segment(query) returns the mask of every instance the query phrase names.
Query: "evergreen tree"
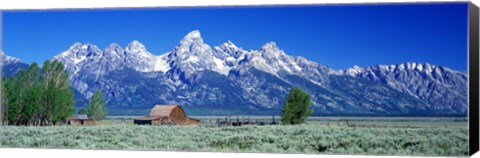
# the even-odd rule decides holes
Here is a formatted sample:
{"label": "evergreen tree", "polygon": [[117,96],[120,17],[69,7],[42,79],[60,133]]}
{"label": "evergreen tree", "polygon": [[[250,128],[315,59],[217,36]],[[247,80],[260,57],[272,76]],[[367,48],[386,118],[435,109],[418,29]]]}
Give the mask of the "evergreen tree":
{"label": "evergreen tree", "polygon": [[311,95],[299,88],[292,88],[289,93],[288,97],[285,101],[284,106],[282,109],[282,116],[281,121],[283,125],[293,125],[298,124],[305,123],[307,117],[308,117],[313,113],[313,109],[310,109],[311,99]]}
{"label": "evergreen tree", "polygon": [[88,117],[93,119],[95,120],[99,120],[105,118],[106,114],[105,105],[105,100],[103,94],[103,93],[98,90],[97,90],[92,97],[87,107],[87,113]]}

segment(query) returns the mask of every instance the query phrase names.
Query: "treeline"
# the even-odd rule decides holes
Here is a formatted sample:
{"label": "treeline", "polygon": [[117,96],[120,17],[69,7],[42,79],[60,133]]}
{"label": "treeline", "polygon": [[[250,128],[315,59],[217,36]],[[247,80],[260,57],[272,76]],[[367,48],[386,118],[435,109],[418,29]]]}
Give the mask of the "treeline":
{"label": "treeline", "polygon": [[45,61],[41,70],[37,63],[33,63],[25,70],[21,71],[15,76],[4,79],[3,96],[2,100],[4,106],[2,111],[4,112],[4,124],[13,125],[34,125],[38,126],[53,125],[65,120],[67,117],[71,117],[74,113],[74,102],[73,92],[68,79],[68,73],[64,69],[64,64],[56,60],[52,61]]}

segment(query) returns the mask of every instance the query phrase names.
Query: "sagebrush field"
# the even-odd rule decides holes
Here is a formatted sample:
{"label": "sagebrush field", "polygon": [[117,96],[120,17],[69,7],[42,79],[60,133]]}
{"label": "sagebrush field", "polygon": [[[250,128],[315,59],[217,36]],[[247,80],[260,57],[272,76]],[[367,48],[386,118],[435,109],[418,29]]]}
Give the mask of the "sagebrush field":
{"label": "sagebrush field", "polygon": [[84,149],[118,149],[141,150],[188,151],[252,152],[291,153],[334,154],[362,154],[385,155],[395,155],[464,156],[468,154],[468,128],[379,128],[320,126],[316,125],[276,126],[214,127],[190,126],[192,127],[161,126],[113,125],[115,126],[49,126],[45,127],[9,126],[1,127],[0,147],[29,148],[61,148]]}

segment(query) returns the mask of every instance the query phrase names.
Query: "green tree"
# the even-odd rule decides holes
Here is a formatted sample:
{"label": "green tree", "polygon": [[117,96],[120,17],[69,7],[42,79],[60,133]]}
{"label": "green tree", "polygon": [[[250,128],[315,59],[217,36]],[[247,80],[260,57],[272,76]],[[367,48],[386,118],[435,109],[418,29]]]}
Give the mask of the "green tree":
{"label": "green tree", "polygon": [[87,113],[86,109],[83,108],[81,109],[76,113],[79,114],[87,114]]}
{"label": "green tree", "polygon": [[68,117],[73,115],[74,111],[74,103],[75,103],[72,90],[68,78],[68,73],[64,69],[64,64],[56,60],[52,61],[44,61],[43,74],[41,80],[44,91],[42,99],[43,106],[42,104],[44,123],[48,124],[52,123],[55,124],[60,121],[64,120]]}
{"label": "green tree", "polygon": [[34,124],[36,117],[35,117],[38,112],[38,107],[41,103],[41,96],[42,90],[40,86],[38,81],[40,76],[39,71],[39,67],[37,63],[32,63],[28,68],[24,70],[19,72],[15,77],[11,77],[5,80],[4,85],[3,83],[4,95],[2,99],[5,106],[5,121],[12,125],[21,125]]}
{"label": "green tree", "polygon": [[311,99],[311,95],[299,88],[292,88],[289,93],[287,98],[286,99],[283,107],[281,113],[282,111],[282,116],[281,121],[283,125],[293,125],[298,124],[305,123],[307,117],[308,117],[313,113],[313,109],[310,109]]}
{"label": "green tree", "polygon": [[19,81],[23,90],[22,95],[23,93],[23,101],[24,105],[21,120],[22,124],[34,124],[35,120],[37,120],[41,112],[40,108],[43,90],[39,81],[40,75],[40,69],[37,63],[32,63],[26,71],[22,72],[18,78]]}
{"label": "green tree", "polygon": [[106,114],[105,105],[105,100],[103,94],[103,93],[98,90],[97,90],[92,97],[89,104],[87,106],[87,113],[88,117],[93,119],[95,120],[99,120],[105,118]]}
{"label": "green tree", "polygon": [[46,60],[41,74],[38,64],[33,63],[26,69],[19,72],[13,77],[7,78],[3,84],[4,95],[2,97],[2,101],[5,106],[4,111],[5,121],[10,125],[39,125],[54,124],[59,121],[63,120],[67,117],[73,115],[74,109],[74,102],[73,93],[68,78],[68,73],[64,71],[63,63],[56,61],[51,62],[51,61]]}
{"label": "green tree", "polygon": [[20,88],[16,87],[18,86],[16,79],[17,78],[11,77],[4,80],[3,94],[4,94],[2,97],[4,105],[4,120],[8,125],[16,124],[17,116],[21,114],[21,113],[18,107],[18,103],[20,99],[21,98],[17,95],[16,95],[18,91]]}

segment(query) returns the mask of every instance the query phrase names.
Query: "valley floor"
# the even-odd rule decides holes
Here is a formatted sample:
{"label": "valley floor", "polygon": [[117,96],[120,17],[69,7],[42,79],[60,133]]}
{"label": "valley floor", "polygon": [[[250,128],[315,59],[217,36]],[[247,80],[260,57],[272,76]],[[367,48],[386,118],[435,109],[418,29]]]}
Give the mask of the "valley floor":
{"label": "valley floor", "polygon": [[361,154],[384,155],[409,155],[450,156],[466,156],[468,152],[468,129],[464,127],[438,128],[425,128],[405,127],[401,128],[330,126],[310,123],[306,125],[286,126],[254,126],[232,127],[178,126],[144,126],[127,124],[121,125],[75,126],[27,127],[3,126],[0,132],[0,147],[27,148],[58,148],[142,150],[186,151],[248,152],[287,153],[332,154]]}

